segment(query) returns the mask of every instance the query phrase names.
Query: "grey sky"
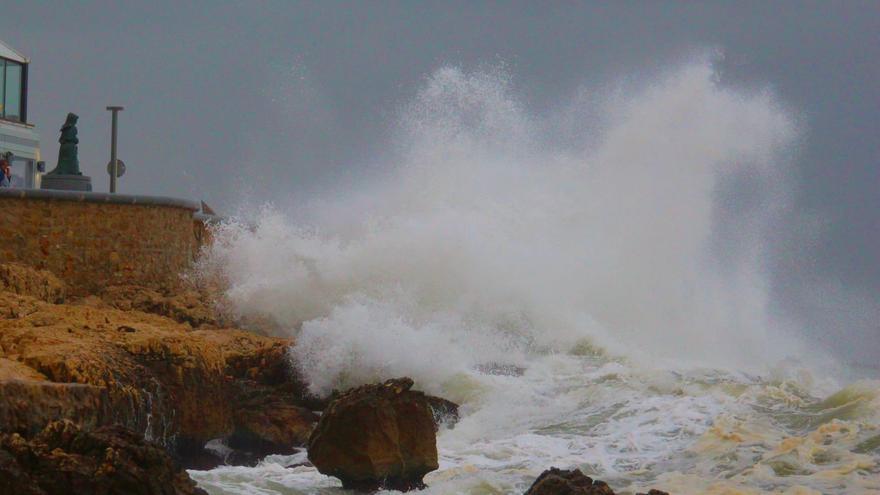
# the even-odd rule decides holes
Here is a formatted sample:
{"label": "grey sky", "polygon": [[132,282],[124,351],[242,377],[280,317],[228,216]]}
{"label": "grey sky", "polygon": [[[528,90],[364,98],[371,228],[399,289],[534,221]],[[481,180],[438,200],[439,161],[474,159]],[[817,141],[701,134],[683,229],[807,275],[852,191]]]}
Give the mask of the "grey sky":
{"label": "grey sky", "polygon": [[[359,175],[358,157],[375,155],[395,110],[433,69],[448,63],[468,68],[504,62],[529,105],[540,110],[583,84],[654,68],[695,49],[718,48],[724,51],[723,78],[726,83],[771,85],[785,104],[803,116],[807,131],[797,163],[796,209],[828,224],[818,241],[791,255],[778,255],[775,280],[781,305],[815,324],[841,331],[855,325],[877,355],[880,351],[880,261],[880,7],[876,1],[816,2],[379,2],[125,2],[111,1],[57,2],[4,0],[0,9],[0,38],[30,57],[30,119],[41,131],[44,159],[54,167],[57,132],[68,110],[80,114],[81,164],[99,191],[108,188],[104,167],[109,157],[109,104],[122,104],[120,154],[130,169],[121,182],[121,191],[202,198],[222,209],[231,207],[250,192],[266,197],[316,194],[331,184]],[[802,288],[821,282],[846,288],[840,300],[859,299],[857,316],[851,305],[833,301],[825,308]]]}

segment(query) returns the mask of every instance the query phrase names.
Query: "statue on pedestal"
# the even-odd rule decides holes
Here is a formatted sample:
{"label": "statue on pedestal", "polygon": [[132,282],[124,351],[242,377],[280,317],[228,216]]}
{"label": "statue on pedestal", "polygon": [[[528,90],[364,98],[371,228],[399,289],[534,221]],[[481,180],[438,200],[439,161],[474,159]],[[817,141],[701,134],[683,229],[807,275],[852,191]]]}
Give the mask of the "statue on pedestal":
{"label": "statue on pedestal", "polygon": [[83,175],[79,168],[78,153],[78,141],[76,125],[79,117],[73,113],[69,113],[65,122],[60,131],[61,135],[59,139],[60,145],[57,164],[55,169],[41,177],[41,189],[84,191],[91,191],[91,177]]}
{"label": "statue on pedestal", "polygon": [[76,124],[78,120],[78,116],[73,113],[68,113],[66,121],[60,131],[61,133],[59,140],[60,145],[57,165],[55,169],[48,173],[58,175],[82,175],[79,169],[78,154],[78,142]]}

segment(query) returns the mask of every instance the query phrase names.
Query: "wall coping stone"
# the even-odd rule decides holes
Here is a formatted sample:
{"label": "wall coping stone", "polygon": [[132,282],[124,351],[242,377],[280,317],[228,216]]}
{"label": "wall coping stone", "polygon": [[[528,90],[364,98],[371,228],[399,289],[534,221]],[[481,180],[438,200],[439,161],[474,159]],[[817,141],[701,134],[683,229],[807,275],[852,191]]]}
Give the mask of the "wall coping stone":
{"label": "wall coping stone", "polygon": [[159,196],[117,194],[98,192],[69,191],[34,189],[0,188],[0,198],[39,199],[45,199],[76,202],[95,203],[164,206],[182,208],[195,212],[200,210],[200,204],[195,202],[178,198]]}

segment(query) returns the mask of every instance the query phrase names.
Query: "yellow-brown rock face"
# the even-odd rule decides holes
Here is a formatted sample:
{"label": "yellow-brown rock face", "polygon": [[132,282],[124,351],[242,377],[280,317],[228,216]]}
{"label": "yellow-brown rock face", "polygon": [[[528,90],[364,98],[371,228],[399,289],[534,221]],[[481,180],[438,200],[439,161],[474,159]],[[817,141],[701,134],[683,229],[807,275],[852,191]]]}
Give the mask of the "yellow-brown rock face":
{"label": "yellow-brown rock face", "polygon": [[[4,301],[0,315],[0,430],[28,435],[41,430],[49,420],[71,419],[86,429],[105,424],[120,424],[143,433],[145,437],[176,451],[200,447],[210,439],[229,436],[236,431],[236,421],[247,424],[246,431],[254,432],[280,444],[306,437],[314,420],[305,410],[302,421],[287,431],[277,418],[255,418],[238,410],[257,389],[262,401],[292,407],[301,394],[299,385],[287,376],[285,352],[291,341],[261,336],[231,328],[194,330],[189,319],[180,316],[193,309],[199,321],[208,320],[207,306],[176,301],[168,296],[158,296],[160,310],[171,308],[167,317],[141,311],[153,295],[129,288],[111,292],[115,297],[109,302],[91,297],[72,304],[54,304],[58,292],[39,281],[40,275],[15,269],[3,279],[4,265],[0,265],[0,280],[25,280],[5,287],[16,287],[15,292],[0,291]],[[138,303],[123,310],[113,307],[125,299],[120,293],[133,294]]]}

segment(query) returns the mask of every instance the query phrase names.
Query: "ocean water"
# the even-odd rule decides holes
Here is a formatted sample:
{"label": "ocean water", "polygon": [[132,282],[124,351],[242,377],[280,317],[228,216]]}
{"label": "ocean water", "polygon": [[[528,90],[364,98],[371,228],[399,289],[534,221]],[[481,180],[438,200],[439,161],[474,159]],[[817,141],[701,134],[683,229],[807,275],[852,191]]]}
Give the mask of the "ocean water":
{"label": "ocean water", "polygon": [[[799,120],[766,89],[736,89],[720,84],[710,56],[681,64],[648,78],[585,88],[554,108],[536,114],[519,97],[506,71],[441,68],[397,112],[384,153],[354,165],[376,169],[368,180],[291,210],[275,205],[223,224],[199,269],[227,280],[230,312],[272,318],[296,343],[290,350],[290,367],[306,379],[315,394],[398,376],[412,376],[418,388],[462,404],[462,421],[439,434],[440,469],[426,476],[427,493],[521,494],[543,469],[577,467],[625,494],[654,487],[677,493],[880,493],[880,383],[876,371],[854,372],[805,340],[795,324],[772,313],[767,240],[791,218],[791,166],[802,138]],[[189,474],[211,494],[339,493],[340,483],[304,465],[305,453],[269,457],[256,467],[225,467]]]}
{"label": "ocean water", "polygon": [[[878,382],[859,382],[822,399],[812,396],[798,378],[780,376],[772,379],[702,370],[685,373],[644,369],[604,358],[566,355],[537,356],[523,376],[461,376],[447,394],[471,397],[463,409],[465,417],[458,425],[439,434],[440,469],[426,476],[429,494],[488,494],[523,493],[541,471],[551,466],[574,467],[610,483],[618,493],[634,493],[654,486],[676,494],[757,494],[761,493],[828,494],[880,493],[880,406]],[[206,472],[190,471],[193,478],[212,494],[275,494],[344,493],[338,482],[309,467],[285,468],[305,461],[305,453],[294,456],[272,456],[256,467],[222,467]]]}

